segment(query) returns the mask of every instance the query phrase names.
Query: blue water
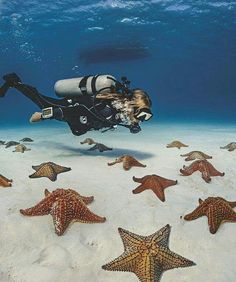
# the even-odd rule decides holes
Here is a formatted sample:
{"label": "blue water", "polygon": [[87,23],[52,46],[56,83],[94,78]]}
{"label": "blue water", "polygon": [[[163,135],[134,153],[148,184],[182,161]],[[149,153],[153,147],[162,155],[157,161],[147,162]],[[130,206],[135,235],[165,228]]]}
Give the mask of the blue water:
{"label": "blue water", "polygon": [[[155,121],[161,122],[168,121],[193,121],[197,123],[221,122],[236,123],[235,107],[236,103],[236,54],[235,50],[236,38],[236,1],[188,1],[174,0],[122,1],[114,0],[95,1],[61,0],[57,1],[17,0],[6,1],[0,0],[0,75],[13,71],[18,73],[24,82],[36,86],[42,93],[54,97],[53,86],[56,80],[69,77],[83,76],[87,74],[110,73],[118,78],[125,74],[132,82],[131,86],[145,89],[150,95],[153,101],[153,109]],[[0,121],[1,127],[5,124],[12,125],[16,123],[26,124],[29,117],[37,108],[29,101],[12,89],[8,96],[0,100]]]}

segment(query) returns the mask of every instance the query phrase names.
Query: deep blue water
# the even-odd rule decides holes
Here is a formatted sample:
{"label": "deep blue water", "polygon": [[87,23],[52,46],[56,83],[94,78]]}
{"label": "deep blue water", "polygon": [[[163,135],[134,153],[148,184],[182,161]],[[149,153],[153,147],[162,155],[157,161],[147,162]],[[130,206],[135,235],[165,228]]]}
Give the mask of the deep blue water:
{"label": "deep blue water", "polygon": [[[219,122],[236,123],[235,111],[236,105],[236,1],[187,1],[174,0],[122,1],[91,1],[61,0],[57,1],[17,0],[6,1],[0,0],[0,75],[13,71],[18,73],[24,82],[34,85],[44,94],[54,96],[53,87],[56,80],[69,77],[83,76],[87,74],[110,73],[118,78],[125,74],[132,82],[131,86],[145,89],[150,95],[153,101],[153,110],[156,121],[172,121]],[[0,100],[0,124],[26,123],[32,112],[37,109],[30,101],[12,90],[5,98]]]}

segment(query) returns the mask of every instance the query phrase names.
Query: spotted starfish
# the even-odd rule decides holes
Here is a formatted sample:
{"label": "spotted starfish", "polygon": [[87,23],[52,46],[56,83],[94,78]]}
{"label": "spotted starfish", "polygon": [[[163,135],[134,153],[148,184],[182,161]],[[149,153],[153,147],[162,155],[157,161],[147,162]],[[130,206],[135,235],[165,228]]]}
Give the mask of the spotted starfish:
{"label": "spotted starfish", "polygon": [[88,209],[86,205],[92,203],[95,197],[84,197],[75,191],[71,189],[57,189],[50,193],[46,188],[45,193],[45,198],[33,207],[23,210],[22,208],[20,211],[22,215],[30,216],[51,215],[53,219],[55,229],[55,233],[59,236],[63,234],[71,222],[76,221],[87,223],[98,223],[107,221],[105,217],[101,217],[93,213]]}
{"label": "spotted starfish", "polygon": [[166,147],[168,148],[172,148],[177,147],[179,149],[182,147],[188,147],[188,145],[186,145],[179,141],[173,141],[173,142],[169,144],[168,143]]}
{"label": "spotted starfish", "polygon": [[132,166],[133,168],[134,166],[139,167],[145,167],[147,166],[142,164],[133,157],[129,155],[124,155],[120,157],[115,160],[114,162],[108,163],[108,166],[111,166],[115,164],[123,162],[123,166],[124,170],[130,170]]}
{"label": "spotted starfish", "polygon": [[199,199],[199,206],[192,212],[184,216],[184,219],[189,221],[194,220],[198,218],[203,216],[207,216],[208,217],[208,221],[209,229],[212,234],[215,234],[220,226],[222,222],[226,221],[231,222],[236,222],[236,214],[233,208],[236,207],[236,201],[234,202],[230,202],[220,197],[208,197],[207,199],[203,201],[204,200]]}
{"label": "spotted starfish", "polygon": [[2,175],[0,175],[0,186],[3,187],[11,187],[12,185],[13,180],[11,179],[9,179],[7,178]]}
{"label": "spotted starfish", "polygon": [[61,173],[66,172],[71,170],[71,168],[58,165],[52,162],[47,162],[36,166],[32,166],[33,169],[37,171],[28,177],[33,178],[47,177],[52,181],[56,181],[57,179],[57,175]]}
{"label": "spotted starfish", "polygon": [[222,149],[227,149],[229,151],[234,151],[236,148],[236,142],[231,142],[233,143],[230,143],[227,145],[223,147],[219,147]]}
{"label": "spotted starfish", "polygon": [[198,161],[194,161],[190,166],[183,166],[183,169],[180,169],[180,173],[181,172],[183,176],[188,176],[192,174],[196,171],[200,171],[202,173],[202,177],[208,184],[211,180],[211,176],[224,176],[225,174],[226,173],[222,173],[216,170],[212,164],[206,160],[196,160]]}
{"label": "spotted starfish", "polygon": [[170,186],[176,185],[177,183],[177,179],[176,181],[167,179],[157,175],[152,174],[154,175],[148,175],[142,178],[139,178],[133,177],[133,180],[136,182],[141,183],[137,188],[132,191],[134,192],[132,193],[137,194],[149,189],[153,191],[158,198],[163,202],[165,201],[165,197],[164,190]]}
{"label": "spotted starfish", "polygon": [[87,138],[83,141],[79,143],[83,144],[87,144],[90,145],[98,143],[93,140],[94,139],[89,138]]}
{"label": "spotted starfish", "polygon": [[212,156],[210,156],[200,151],[192,151],[186,154],[183,154],[180,156],[184,157],[188,157],[184,159],[186,160],[184,161],[191,161],[197,159],[201,160],[208,159],[212,159]]}
{"label": "spotted starfish", "polygon": [[182,267],[187,267],[195,265],[195,263],[173,252],[169,248],[169,243],[170,227],[171,226],[167,225],[161,229],[150,236],[143,236],[137,235],[121,228],[118,229],[120,235],[123,242],[124,248],[124,252],[117,258],[107,264],[102,266],[102,269],[112,271],[119,271],[132,272],[138,277],[141,282],[156,282],[160,281],[163,272],[172,269]]}
{"label": "spotted starfish", "polygon": [[25,145],[21,144],[20,144],[16,146],[14,151],[12,152],[19,152],[24,153],[25,151],[29,151],[32,149],[27,148]]}
{"label": "spotted starfish", "polygon": [[22,142],[32,142],[34,141],[30,138],[26,137],[20,140]]}
{"label": "spotted starfish", "polygon": [[14,141],[10,141],[6,143],[5,144],[5,148],[12,147],[10,146],[15,146],[21,143]]}
{"label": "spotted starfish", "polygon": [[108,147],[103,144],[99,143],[96,144],[88,150],[92,151],[95,150],[99,150],[99,152],[110,151],[108,150],[113,150],[113,149]]}

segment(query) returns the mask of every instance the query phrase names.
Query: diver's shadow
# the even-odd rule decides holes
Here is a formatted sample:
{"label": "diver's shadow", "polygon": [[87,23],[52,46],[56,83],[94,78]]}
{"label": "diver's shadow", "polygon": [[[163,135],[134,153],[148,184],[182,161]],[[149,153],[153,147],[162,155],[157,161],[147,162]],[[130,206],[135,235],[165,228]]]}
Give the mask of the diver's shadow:
{"label": "diver's shadow", "polygon": [[54,148],[60,149],[62,152],[60,153],[60,157],[69,157],[78,155],[97,156],[111,157],[115,158],[120,156],[123,155],[131,155],[141,160],[144,159],[150,158],[154,156],[154,154],[148,152],[144,152],[136,150],[124,148],[117,148],[113,147],[112,150],[108,151],[100,152],[97,150],[88,150],[94,146],[94,145],[89,146],[82,148],[78,148],[71,146],[66,145],[58,142],[44,142],[44,144],[48,147],[52,144]]}

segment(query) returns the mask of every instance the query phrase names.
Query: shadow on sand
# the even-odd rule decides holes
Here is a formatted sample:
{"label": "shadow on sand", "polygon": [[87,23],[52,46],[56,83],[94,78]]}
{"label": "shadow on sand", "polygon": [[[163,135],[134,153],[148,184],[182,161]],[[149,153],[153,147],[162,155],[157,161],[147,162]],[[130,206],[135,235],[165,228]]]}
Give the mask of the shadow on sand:
{"label": "shadow on sand", "polygon": [[124,155],[131,155],[140,160],[146,159],[150,158],[154,156],[154,154],[147,152],[143,152],[141,151],[124,148],[114,148],[110,151],[100,152],[96,150],[94,151],[89,151],[88,149],[92,147],[94,145],[82,148],[78,148],[71,146],[66,145],[62,143],[56,142],[52,142],[46,141],[48,142],[43,142],[43,145],[49,147],[51,146],[56,149],[60,149],[61,150],[60,157],[70,157],[78,155],[97,156],[111,157],[114,158]]}

